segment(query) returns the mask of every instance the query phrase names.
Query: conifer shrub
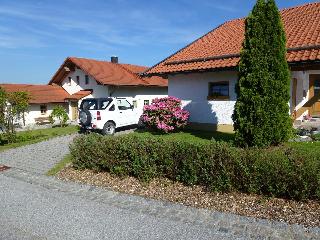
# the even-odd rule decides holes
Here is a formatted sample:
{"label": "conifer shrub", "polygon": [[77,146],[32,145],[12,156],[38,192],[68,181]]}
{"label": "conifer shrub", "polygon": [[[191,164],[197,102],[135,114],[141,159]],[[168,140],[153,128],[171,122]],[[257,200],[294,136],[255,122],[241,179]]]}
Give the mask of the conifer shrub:
{"label": "conifer shrub", "polygon": [[251,13],[245,21],[245,37],[239,65],[239,79],[237,84],[236,91],[238,96],[233,116],[235,132],[236,132],[235,139],[238,145],[244,147],[253,147],[251,146],[264,147],[279,144],[288,140],[292,132],[292,122],[289,115],[290,85],[290,74],[288,64],[286,58],[286,38],[280,14],[274,0],[258,0]]}

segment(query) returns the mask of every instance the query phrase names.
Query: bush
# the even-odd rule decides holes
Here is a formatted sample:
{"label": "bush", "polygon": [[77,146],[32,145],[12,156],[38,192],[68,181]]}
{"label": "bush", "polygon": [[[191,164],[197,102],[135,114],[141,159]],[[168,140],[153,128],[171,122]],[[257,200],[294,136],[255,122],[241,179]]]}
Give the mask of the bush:
{"label": "bush", "polygon": [[52,112],[50,116],[49,116],[51,124],[54,124],[55,121],[58,120],[61,127],[66,125],[66,123],[69,118],[67,113],[64,107],[60,105],[58,105],[54,107]]}
{"label": "bush", "polygon": [[315,134],[310,137],[315,141],[320,141],[320,133],[316,134]]}
{"label": "bush", "polygon": [[144,110],[142,117],[143,121],[146,125],[148,127],[152,129],[167,133],[180,129],[186,126],[189,116],[189,112],[185,110],[181,109],[181,100],[173,97],[165,97],[167,98],[154,99],[151,105],[145,105]]}
{"label": "bush", "polygon": [[133,176],[143,181],[149,181],[157,177],[164,177],[190,185],[202,185],[213,191],[237,191],[293,199],[320,199],[320,156],[320,152],[305,152],[285,147],[281,147],[270,149],[240,149],[223,142],[201,142],[195,143],[159,138],[152,136],[148,137],[132,135],[115,137],[106,137],[95,134],[77,137],[70,148],[75,169],[83,169],[87,168],[99,171],[107,171],[120,176]]}

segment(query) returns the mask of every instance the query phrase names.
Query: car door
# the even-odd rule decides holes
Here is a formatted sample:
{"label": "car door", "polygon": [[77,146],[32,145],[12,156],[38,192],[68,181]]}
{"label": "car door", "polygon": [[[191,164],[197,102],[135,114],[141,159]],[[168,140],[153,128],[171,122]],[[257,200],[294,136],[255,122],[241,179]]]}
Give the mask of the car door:
{"label": "car door", "polygon": [[119,98],[121,99],[117,99],[117,105],[119,113],[119,121],[121,126],[125,126],[129,125],[134,124],[135,114],[134,110],[133,112],[133,107],[129,102],[127,99],[125,99]]}

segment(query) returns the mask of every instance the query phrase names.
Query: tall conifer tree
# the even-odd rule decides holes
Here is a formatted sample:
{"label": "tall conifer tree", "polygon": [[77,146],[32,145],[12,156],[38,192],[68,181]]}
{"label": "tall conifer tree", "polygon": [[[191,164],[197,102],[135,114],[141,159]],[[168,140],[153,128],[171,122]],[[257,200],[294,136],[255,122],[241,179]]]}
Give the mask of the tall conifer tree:
{"label": "tall conifer tree", "polygon": [[276,145],[288,140],[292,127],[292,123],[289,115],[290,85],[290,73],[286,57],[286,38],[284,29],[279,11],[274,0],[258,0],[252,11],[245,21],[245,37],[239,65],[239,79],[236,89],[238,97],[233,115],[234,125],[236,133],[236,142],[239,146],[250,147],[254,146],[263,147],[272,145]]}

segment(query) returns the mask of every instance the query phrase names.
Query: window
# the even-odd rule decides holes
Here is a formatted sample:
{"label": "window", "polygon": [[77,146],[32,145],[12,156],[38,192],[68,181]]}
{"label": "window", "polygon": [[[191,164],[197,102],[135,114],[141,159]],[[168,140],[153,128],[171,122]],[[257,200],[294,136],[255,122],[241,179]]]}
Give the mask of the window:
{"label": "window", "polygon": [[144,105],[149,105],[149,102],[151,101],[147,100],[144,100]]}
{"label": "window", "polygon": [[80,77],[78,76],[76,77],[77,85],[80,85]]}
{"label": "window", "polygon": [[80,109],[92,110],[96,110],[98,109],[97,106],[97,101],[93,99],[89,99],[91,100],[83,100],[81,104]]}
{"label": "window", "polygon": [[102,100],[100,104],[100,109],[103,110],[104,110],[111,104],[112,100],[110,99],[108,100]]}
{"label": "window", "polygon": [[118,99],[117,101],[118,109],[121,110],[125,110],[132,109],[132,106],[131,105],[127,100],[123,99]]}
{"label": "window", "polygon": [[42,115],[45,115],[47,112],[47,106],[45,105],[40,105],[40,111]]}
{"label": "window", "polygon": [[134,108],[137,108],[137,100],[133,100],[133,104]]}
{"label": "window", "polygon": [[85,84],[88,85],[89,83],[89,76],[87,75],[85,75]]}
{"label": "window", "polygon": [[209,83],[209,91],[208,100],[212,100],[221,99],[221,100],[225,99],[229,99],[229,82],[216,82],[212,83]]}
{"label": "window", "polygon": [[72,81],[71,77],[68,77],[68,85],[71,86],[71,79]]}
{"label": "window", "polygon": [[315,79],[314,84],[314,96],[320,96],[320,79]]}
{"label": "window", "polygon": [[109,111],[115,111],[115,105],[113,104],[109,109]]}

